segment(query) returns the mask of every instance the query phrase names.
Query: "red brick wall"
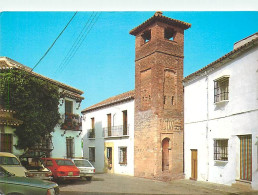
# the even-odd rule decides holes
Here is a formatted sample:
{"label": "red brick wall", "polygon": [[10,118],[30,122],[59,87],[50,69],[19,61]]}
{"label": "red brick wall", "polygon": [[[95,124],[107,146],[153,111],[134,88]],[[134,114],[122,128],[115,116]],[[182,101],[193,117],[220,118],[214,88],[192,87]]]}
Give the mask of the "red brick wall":
{"label": "red brick wall", "polygon": [[[164,38],[164,30],[169,25],[157,22],[148,26],[136,36],[135,83],[135,157],[135,176],[168,180],[176,178],[182,178],[183,174],[183,87],[182,83],[183,75],[183,57],[184,35],[184,30],[170,25],[169,27],[173,28],[176,33],[173,42]],[[162,140],[169,137],[169,171],[162,171]],[[151,30],[151,40],[145,43],[141,35],[146,30]],[[164,102],[164,96],[166,96],[166,100]],[[172,95],[173,97],[173,106],[172,103]]]}

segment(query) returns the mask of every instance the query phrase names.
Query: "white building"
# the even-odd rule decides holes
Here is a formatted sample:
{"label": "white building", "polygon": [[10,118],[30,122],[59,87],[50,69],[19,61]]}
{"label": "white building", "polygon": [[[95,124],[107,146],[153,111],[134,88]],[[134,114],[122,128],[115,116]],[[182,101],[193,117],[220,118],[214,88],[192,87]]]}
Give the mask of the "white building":
{"label": "white building", "polygon": [[[34,72],[30,68],[19,63],[9,58],[5,57],[0,57],[0,69],[21,69],[40,79],[44,80],[59,87],[59,92],[61,93],[61,97],[59,107],[59,112],[61,117],[60,124],[56,125],[54,132],[35,146],[32,151],[36,153],[41,153],[43,152],[47,154],[47,156],[54,157],[67,158],[78,157],[82,157],[82,141],[81,134],[82,130],[81,126],[80,107],[81,102],[84,98],[81,96],[83,92],[77,89]],[[15,126],[20,124],[20,120],[13,119],[10,121],[6,121],[6,117],[12,118],[12,114],[9,110],[8,112],[2,109],[0,114],[6,112],[5,116],[0,122],[1,136],[2,140],[1,141],[6,143],[7,145],[4,150],[13,153],[18,156],[25,152],[21,150],[17,150],[14,146],[17,142],[17,138],[14,134]],[[3,147],[0,147],[0,152]]]}
{"label": "white building", "polygon": [[109,98],[99,103],[87,108],[82,111],[83,117],[83,132],[84,146],[83,148],[84,156],[88,158],[94,165],[96,169],[96,172],[105,172],[129,175],[134,175],[134,91],[130,91],[125,93]]}
{"label": "white building", "polygon": [[236,43],[233,50],[217,60],[194,73],[188,76],[184,80],[184,100],[185,104],[184,115],[184,139],[185,175],[187,179],[190,178],[201,181],[206,181],[229,185],[244,184],[257,190],[258,188],[258,95],[258,32]]}

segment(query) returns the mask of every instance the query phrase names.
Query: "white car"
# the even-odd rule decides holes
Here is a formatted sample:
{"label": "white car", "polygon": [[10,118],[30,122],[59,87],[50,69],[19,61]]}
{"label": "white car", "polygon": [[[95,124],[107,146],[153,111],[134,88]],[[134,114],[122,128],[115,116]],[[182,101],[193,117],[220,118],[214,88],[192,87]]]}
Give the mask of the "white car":
{"label": "white car", "polygon": [[19,160],[14,154],[6,152],[0,152],[0,167],[1,165],[4,169],[13,174],[15,174],[15,176],[24,177],[26,177],[27,169],[22,166]]}
{"label": "white car", "polygon": [[80,171],[80,176],[81,178],[85,178],[89,181],[91,181],[93,176],[94,176],[95,172],[95,168],[94,167],[88,160],[84,159],[72,159],[72,160]]}

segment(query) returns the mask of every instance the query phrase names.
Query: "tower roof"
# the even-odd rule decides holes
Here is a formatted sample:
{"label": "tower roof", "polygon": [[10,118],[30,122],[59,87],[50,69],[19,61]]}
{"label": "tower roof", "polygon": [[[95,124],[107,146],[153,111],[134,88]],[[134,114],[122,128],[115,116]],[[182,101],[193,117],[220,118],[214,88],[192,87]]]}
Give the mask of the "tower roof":
{"label": "tower roof", "polygon": [[165,23],[171,25],[177,26],[183,28],[185,30],[191,27],[191,25],[192,24],[188,23],[178,20],[174,19],[161,15],[164,14],[160,11],[157,11],[153,16],[140,25],[136,27],[129,32],[131,35],[135,35],[135,36],[141,31],[148,26],[149,26],[156,22],[160,22]]}

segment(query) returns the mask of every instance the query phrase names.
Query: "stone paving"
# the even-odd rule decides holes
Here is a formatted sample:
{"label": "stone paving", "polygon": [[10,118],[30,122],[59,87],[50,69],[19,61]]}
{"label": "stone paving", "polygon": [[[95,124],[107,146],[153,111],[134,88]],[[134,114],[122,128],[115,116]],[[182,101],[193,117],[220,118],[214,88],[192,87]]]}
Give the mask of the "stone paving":
{"label": "stone paving", "polygon": [[59,183],[61,195],[83,194],[96,195],[100,194],[113,195],[111,194],[118,195],[137,194],[141,195],[146,194],[167,194],[204,195],[235,195],[239,194],[244,195],[258,195],[258,191],[253,191],[241,189],[233,187],[205,182],[199,182],[188,180],[178,180],[170,182],[164,182],[141,178],[112,174],[96,174],[92,181],[87,181],[83,180],[63,183]]}

